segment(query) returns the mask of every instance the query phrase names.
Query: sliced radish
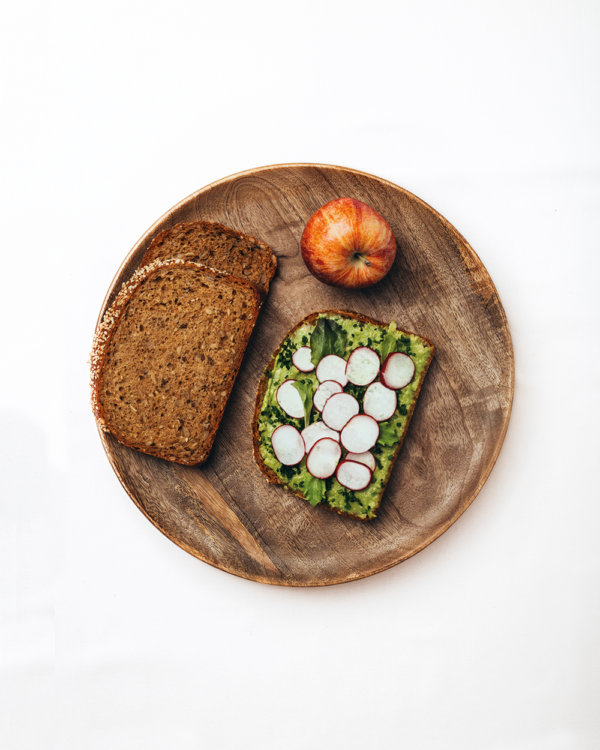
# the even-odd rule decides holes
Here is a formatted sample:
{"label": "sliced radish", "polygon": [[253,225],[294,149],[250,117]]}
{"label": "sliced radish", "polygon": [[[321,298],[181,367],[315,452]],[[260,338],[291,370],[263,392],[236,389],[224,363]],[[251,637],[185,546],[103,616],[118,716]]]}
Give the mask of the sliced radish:
{"label": "sliced radish", "polygon": [[289,466],[298,464],[304,456],[305,452],[305,447],[303,439],[299,431],[293,425],[280,425],[273,433],[271,437],[272,446],[276,457],[279,462],[284,465]]}
{"label": "sliced radish", "polygon": [[[347,424],[352,417],[359,414],[360,408],[359,403],[355,397],[346,393],[339,393],[331,396],[325,404],[322,414],[323,420],[327,426],[334,430],[339,431]],[[369,446],[363,450],[368,450]],[[363,452],[359,450],[354,452]]]}
{"label": "sliced radish", "polygon": [[276,400],[279,405],[288,416],[298,419],[303,418],[305,414],[302,399],[298,391],[293,384],[298,381],[292,379],[288,379],[281,384],[278,389],[276,395]]}
{"label": "sliced radish", "polygon": [[375,445],[379,436],[379,425],[375,419],[367,415],[363,414],[352,417],[342,430],[340,436],[340,440],[344,448],[350,452],[355,453],[362,453],[367,451]]}
{"label": "sliced radish", "polygon": [[341,445],[336,441],[328,437],[318,440],[312,447],[307,457],[306,466],[309,473],[315,477],[321,479],[325,479],[333,475],[339,462],[341,455]]}
{"label": "sliced radish", "polygon": [[376,469],[376,462],[375,458],[371,452],[367,451],[362,453],[347,453],[345,460],[353,461],[365,464],[373,473]]}
{"label": "sliced radish", "polygon": [[313,403],[317,411],[322,412],[324,406],[327,400],[335,393],[341,393],[343,390],[342,386],[336,381],[332,380],[323,381],[317,388],[313,398]]}
{"label": "sliced radish", "polygon": [[381,373],[381,381],[389,388],[397,390],[403,388],[411,382],[414,376],[415,370],[415,365],[412,359],[404,353],[397,352],[389,355],[384,364]]}
{"label": "sliced radish", "polygon": [[303,346],[297,350],[292,355],[292,362],[297,369],[302,372],[310,372],[314,370],[315,366],[311,360],[311,348],[307,346]]}
{"label": "sliced radish", "polygon": [[380,366],[380,357],[374,350],[369,347],[362,346],[354,350],[350,356],[347,363],[346,372],[349,382],[359,386],[367,385],[373,381],[379,372]]}
{"label": "sliced radish", "polygon": [[318,364],[316,370],[316,376],[320,383],[330,380],[334,380],[344,387],[348,383],[348,379],[346,375],[346,371],[347,361],[335,354],[331,354],[322,358]]}
{"label": "sliced radish", "polygon": [[385,421],[393,415],[397,406],[397,396],[396,391],[389,388],[379,382],[370,384],[364,395],[363,402],[363,409],[364,413],[376,419],[378,422]]}
{"label": "sliced radish", "polygon": [[314,444],[319,440],[323,438],[330,438],[339,442],[339,433],[326,426],[324,422],[319,421],[310,425],[301,432],[305,444],[306,452],[309,453]]}
{"label": "sliced radish", "polygon": [[364,489],[371,483],[372,473],[370,469],[365,464],[346,459],[338,465],[336,476],[339,483],[350,490],[357,491]]}

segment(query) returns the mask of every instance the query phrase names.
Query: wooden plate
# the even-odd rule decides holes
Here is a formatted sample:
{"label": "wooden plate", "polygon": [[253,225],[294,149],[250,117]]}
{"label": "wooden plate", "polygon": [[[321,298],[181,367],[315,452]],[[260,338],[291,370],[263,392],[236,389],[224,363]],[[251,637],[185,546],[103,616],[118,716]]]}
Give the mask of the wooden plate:
{"label": "wooden plate", "polygon": [[[133,451],[101,432],[103,446],[122,485],[146,517],[171,540],[196,557],[229,573],[265,583],[293,586],[318,586],[360,579],[396,565],[427,546],[454,523],[478,494],[498,457],[509,422],[514,386],[514,358],[507,320],[493,282],[477,255],[451,224],[418,197],[385,180],[346,168],[308,164],[289,164],[256,169],[225,178],[198,191],[167,212],[137,243],[115,276],[102,308],[101,317],[124,281],[135,271],[154,235],[178,222],[203,219],[220,222],[268,242],[278,256],[278,271],[252,337],[208,462],[200,468],[179,466]],[[258,379],[287,330],[308,313],[325,308],[349,309],[421,334],[435,343],[436,355],[426,379],[415,413],[376,520],[365,524],[309,505],[278,486],[268,485],[252,459],[251,422]],[[383,281],[368,290],[351,291],[324,286],[310,275],[301,258],[300,241],[305,222],[323,203],[340,196],[355,197],[372,206],[388,220],[399,244],[395,265]]]}

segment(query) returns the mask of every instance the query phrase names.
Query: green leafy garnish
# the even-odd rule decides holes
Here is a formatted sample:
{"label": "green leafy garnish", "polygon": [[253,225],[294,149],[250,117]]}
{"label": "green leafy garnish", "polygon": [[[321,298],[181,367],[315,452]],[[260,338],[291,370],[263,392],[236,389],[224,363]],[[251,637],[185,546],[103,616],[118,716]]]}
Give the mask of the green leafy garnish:
{"label": "green leafy garnish", "polygon": [[377,443],[378,442],[387,446],[392,446],[399,442],[399,437],[395,428],[388,422],[383,422],[379,424],[380,431]]}
{"label": "green leafy garnish", "polygon": [[319,479],[307,473],[307,478],[305,481],[304,491],[307,501],[314,507],[320,503],[324,496],[326,489],[326,484],[325,480]]}
{"label": "green leafy garnish", "polygon": [[402,353],[404,353],[408,355],[412,355],[411,346],[411,341],[408,336],[402,335],[400,339],[400,344]]}
{"label": "green leafy garnish", "polygon": [[297,420],[290,417],[276,404],[273,404],[265,409],[262,414],[266,417],[271,419],[275,423],[279,425],[284,424],[295,426],[297,426]]}
{"label": "green leafy garnish", "polygon": [[367,386],[358,386],[353,384],[349,384],[344,388],[344,392],[348,393],[353,396],[361,403],[363,402],[364,395],[367,389]]}
{"label": "green leafy garnish", "polygon": [[295,351],[295,347],[290,340],[286,340],[279,351],[277,360],[276,367],[281,367],[291,369],[293,366],[292,359],[292,355]]}
{"label": "green leafy garnish", "polygon": [[386,359],[391,353],[395,352],[396,346],[396,339],[390,332],[384,338],[381,350],[381,359],[382,365],[385,364]]}
{"label": "green leafy garnish", "polygon": [[299,468],[297,465],[293,466],[289,466],[281,465],[279,469],[280,474],[282,474],[285,479],[290,480],[293,476],[299,472]]}
{"label": "green leafy garnish", "polygon": [[305,428],[309,426],[310,416],[313,404],[313,387],[310,380],[304,381],[297,381],[293,383],[293,385],[299,393],[303,402],[305,419]]}
{"label": "green leafy garnish", "polygon": [[326,318],[320,318],[317,322],[316,326],[311,335],[310,341],[311,355],[311,362],[316,366],[323,357],[331,354],[335,354],[341,357],[345,356],[347,333],[341,326],[334,321]]}
{"label": "green leafy garnish", "polygon": [[381,363],[383,365],[390,354],[396,351],[397,340],[394,334],[397,329],[395,322],[392,320],[388,327],[388,332],[383,339],[381,351]]}

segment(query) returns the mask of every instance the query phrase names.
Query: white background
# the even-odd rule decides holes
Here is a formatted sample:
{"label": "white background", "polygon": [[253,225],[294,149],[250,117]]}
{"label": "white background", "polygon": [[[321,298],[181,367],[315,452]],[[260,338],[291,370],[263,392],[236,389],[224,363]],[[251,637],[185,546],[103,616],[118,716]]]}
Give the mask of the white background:
{"label": "white background", "polygon": [[[592,0],[337,2],[96,2],[8,0],[0,17],[2,247],[0,437],[0,744],[7,750],[235,749],[594,750],[600,746],[600,494],[598,488],[600,356],[598,352],[600,168],[600,5]],[[320,589],[286,589],[247,582],[200,563],[167,540],[143,517],[121,488],[104,455],[88,403],[87,357],[101,300],[125,254],[150,225],[179,200],[214,180],[246,169],[284,162],[315,162],[346,166],[379,175],[413,192],[442,213],[473,245],[497,285],[511,327],[516,359],[515,406],[504,447],[488,482],[464,516],[429,548],[392,570],[358,582]]]}

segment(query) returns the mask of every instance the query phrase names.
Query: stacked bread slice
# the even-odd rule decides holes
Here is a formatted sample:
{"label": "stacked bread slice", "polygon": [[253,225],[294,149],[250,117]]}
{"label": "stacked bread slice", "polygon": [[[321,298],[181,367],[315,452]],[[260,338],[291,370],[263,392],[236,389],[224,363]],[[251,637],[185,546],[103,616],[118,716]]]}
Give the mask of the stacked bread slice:
{"label": "stacked bread slice", "polygon": [[157,260],[163,260],[173,258],[199,263],[222,271],[254,283],[266,295],[277,266],[277,261],[270,247],[261,241],[218,223],[203,221],[189,223],[181,223],[160,233],[153,241],[143,258],[142,266]]}
{"label": "stacked bread slice", "polygon": [[[190,225],[181,224],[159,235],[148,250],[138,271],[125,283],[101,322],[94,338],[91,360],[92,406],[100,427],[131,448],[168,460],[189,465],[202,463],[207,459],[264,297],[276,268],[276,259],[268,245],[217,224],[197,222]],[[209,260],[213,267],[201,264],[198,260]]]}

